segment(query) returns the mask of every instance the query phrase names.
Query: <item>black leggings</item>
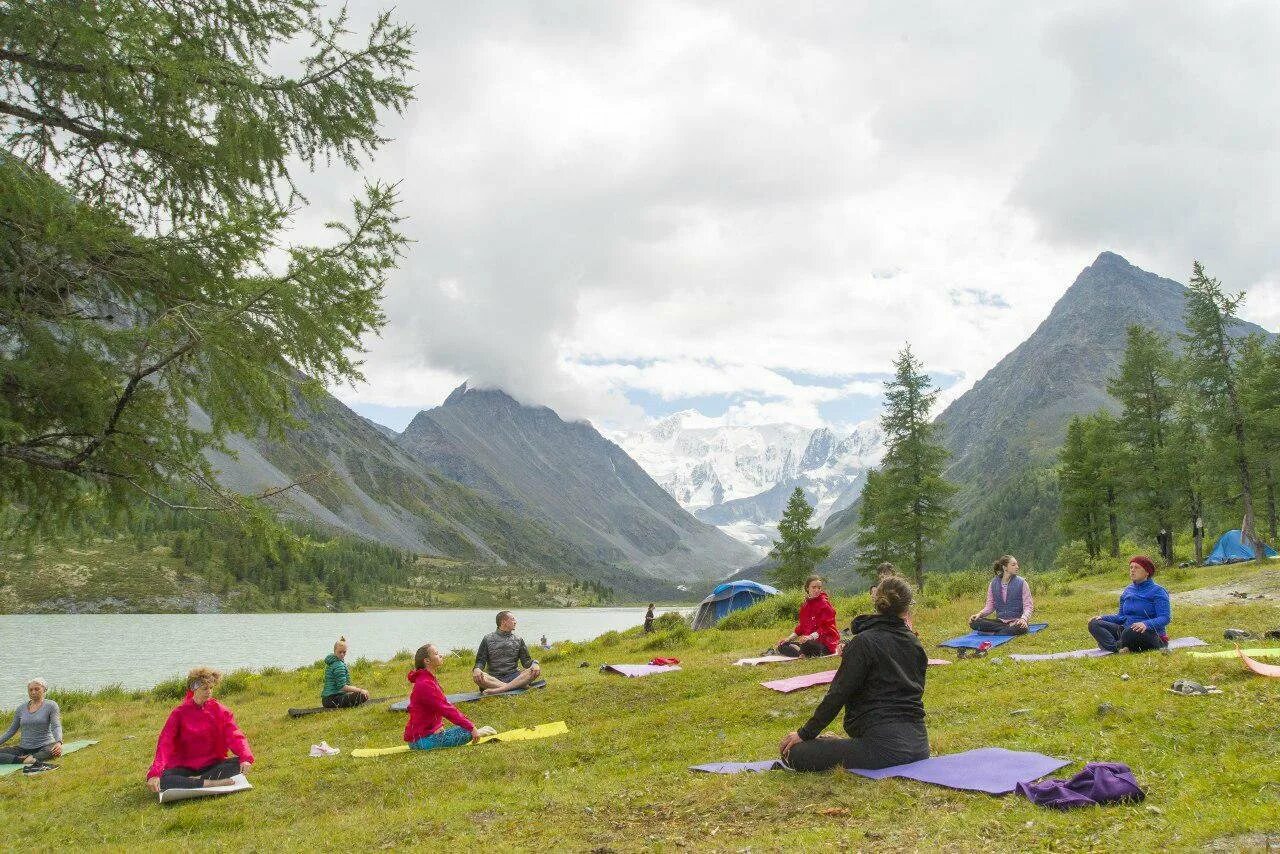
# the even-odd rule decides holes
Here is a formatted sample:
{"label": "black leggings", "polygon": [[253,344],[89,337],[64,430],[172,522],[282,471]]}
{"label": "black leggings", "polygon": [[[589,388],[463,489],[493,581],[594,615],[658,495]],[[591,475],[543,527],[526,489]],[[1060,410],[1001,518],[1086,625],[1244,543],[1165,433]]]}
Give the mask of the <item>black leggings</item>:
{"label": "black leggings", "polygon": [[976,618],[970,621],[970,627],[973,631],[1006,635],[1020,635],[1027,633],[1027,628],[1008,624],[998,619]]}
{"label": "black leggings", "polygon": [[177,767],[166,770],[161,776],[160,786],[161,790],[202,788],[205,780],[214,780],[227,779],[240,773],[240,759],[232,757],[200,769],[193,769],[182,767]]}
{"label": "black leggings", "polygon": [[928,734],[922,721],[883,724],[854,738],[817,738],[794,745],[789,752],[788,764],[796,771],[820,771],[838,767],[874,770],[929,758]]}
{"label": "black leggings", "polygon": [[1088,625],[1088,629],[1097,642],[1100,649],[1115,653],[1121,646],[1133,652],[1143,652],[1162,648],[1165,644],[1159,633],[1149,628],[1145,631],[1140,633],[1118,624],[1093,618]]}
{"label": "black leggings", "polygon": [[358,692],[342,692],[322,697],[322,707],[331,709],[356,707],[367,701],[365,695]]}
{"label": "black leggings", "polygon": [[828,650],[824,644],[817,640],[809,639],[802,643],[790,642],[784,642],[777,647],[777,654],[789,657],[817,657],[829,654]]}
{"label": "black leggings", "polygon": [[52,742],[39,748],[29,749],[17,747],[5,749],[0,749],[0,764],[22,764],[25,758],[29,756],[36,762],[44,762],[55,757],[52,751],[54,743]]}

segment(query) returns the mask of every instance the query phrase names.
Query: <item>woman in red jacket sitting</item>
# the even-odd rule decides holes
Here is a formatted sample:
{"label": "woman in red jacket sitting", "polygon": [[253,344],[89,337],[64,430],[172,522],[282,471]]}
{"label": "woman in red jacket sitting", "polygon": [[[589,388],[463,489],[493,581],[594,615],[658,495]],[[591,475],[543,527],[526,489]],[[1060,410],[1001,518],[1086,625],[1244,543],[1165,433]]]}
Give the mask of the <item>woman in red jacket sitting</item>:
{"label": "woman in red jacket sitting", "polygon": [[[157,793],[166,789],[211,787],[232,785],[231,777],[248,772],[254,760],[247,739],[238,727],[230,710],[211,697],[222,677],[221,673],[211,668],[197,667],[188,674],[188,691],[183,702],[171,712],[159,736],[154,760],[147,776],[147,787]],[[227,758],[228,749],[234,755]]]}
{"label": "woman in red jacket sitting", "polygon": [[800,609],[798,625],[791,635],[779,642],[776,648],[778,654],[790,657],[816,657],[835,653],[840,639],[839,632],[836,626],[836,614],[823,589],[824,583],[821,577],[814,575],[806,578],[804,587],[806,598]]}
{"label": "woman in red jacket sitting", "polygon": [[[443,657],[433,644],[426,644],[415,651],[414,668],[406,677],[413,684],[409,702],[409,719],[403,737],[412,750],[425,750],[462,746],[478,738],[477,727],[448,701],[440,686],[436,675],[443,661]],[[445,727],[442,722],[447,718],[454,726]],[[492,729],[482,728],[491,734]]]}

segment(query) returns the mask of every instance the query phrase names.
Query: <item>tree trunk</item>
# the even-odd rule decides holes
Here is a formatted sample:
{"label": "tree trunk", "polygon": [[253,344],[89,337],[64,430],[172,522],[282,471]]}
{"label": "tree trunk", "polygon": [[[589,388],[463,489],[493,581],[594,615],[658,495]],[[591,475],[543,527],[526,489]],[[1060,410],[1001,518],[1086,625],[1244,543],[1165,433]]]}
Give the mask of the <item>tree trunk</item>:
{"label": "tree trunk", "polygon": [[1271,465],[1268,461],[1264,466],[1264,473],[1266,489],[1266,495],[1269,529],[1270,537],[1273,544],[1278,539],[1277,526],[1277,511],[1274,480]]}
{"label": "tree trunk", "polygon": [[1204,560],[1203,539],[1202,501],[1198,492],[1191,490],[1190,498],[1191,518],[1195,551],[1195,560],[1197,565],[1202,565]]}
{"label": "tree trunk", "polygon": [[1119,551],[1118,524],[1115,508],[1115,496],[1113,487],[1107,486],[1107,509],[1110,539],[1110,553],[1112,557],[1119,557]]}

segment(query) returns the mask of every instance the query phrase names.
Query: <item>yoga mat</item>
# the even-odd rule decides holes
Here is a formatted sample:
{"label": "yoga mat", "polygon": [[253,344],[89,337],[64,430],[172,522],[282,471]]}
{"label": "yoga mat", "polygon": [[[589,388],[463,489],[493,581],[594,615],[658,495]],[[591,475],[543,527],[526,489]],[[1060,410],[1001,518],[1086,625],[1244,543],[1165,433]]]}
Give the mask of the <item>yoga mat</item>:
{"label": "yoga mat", "polygon": [[236,782],[231,786],[205,787],[186,789],[172,789],[162,790],[159,794],[159,802],[163,804],[189,799],[229,794],[254,788],[248,781],[244,774],[238,774],[228,778]]}
{"label": "yoga mat", "polygon": [[799,657],[792,657],[777,655],[755,657],[753,658],[743,658],[732,663],[736,666],[753,666],[765,664],[790,662],[806,660],[818,660],[826,658],[835,657],[832,653],[831,655],[817,656],[809,658]]}
{"label": "yoga mat", "polygon": [[1237,650],[1240,658],[1248,669],[1254,673],[1267,677],[1280,678],[1280,666],[1267,664],[1258,662],[1241,650]]}
{"label": "yoga mat", "polygon": [[766,688],[783,693],[787,693],[818,685],[824,685],[832,682],[837,671],[831,670],[764,682],[760,683]]}
{"label": "yoga mat", "polygon": [[359,706],[353,707],[348,707],[330,708],[322,706],[318,707],[294,708],[288,708],[287,713],[289,716],[294,718],[317,713],[343,710],[349,708],[358,708],[369,705],[383,703],[393,698],[392,697],[383,697],[371,698]]}
{"label": "yoga mat", "polygon": [[[1058,660],[1105,657],[1114,653],[1096,648],[1046,654],[1010,654],[1009,659],[1016,661],[1037,661]],[[1185,637],[1171,640],[1167,648],[1173,650],[1202,646],[1208,646],[1206,642],[1194,637]],[[1202,653],[1189,653],[1193,656],[1203,656],[1208,654]],[[1225,653],[1212,654],[1221,657],[1230,657]]]}
{"label": "yoga mat", "polygon": [[[89,746],[97,744],[98,740],[78,740],[80,741],[67,742],[63,744],[63,751],[62,756],[72,753]],[[19,771],[24,766],[20,763],[16,764],[0,764],[0,777]],[[63,757],[56,757],[48,762],[53,763],[57,762]]]}
{"label": "yoga mat", "polygon": [[[1275,648],[1259,648],[1238,650],[1246,656],[1254,658],[1259,658],[1280,657],[1280,647]],[[1237,657],[1237,650],[1230,650],[1228,651],[1206,652],[1198,652],[1190,653],[1191,656],[1199,658],[1232,658]]]}
{"label": "yoga mat", "polygon": [[678,665],[623,664],[616,665],[602,665],[601,672],[613,672],[631,678],[635,678],[672,671],[677,671],[682,668]]}
{"label": "yoga mat", "polygon": [[937,666],[948,665],[952,664],[951,660],[930,658],[926,661],[928,666]]}
{"label": "yoga mat", "polygon": [[791,770],[780,760],[765,760],[753,762],[719,762],[700,765],[690,766],[690,771],[720,774],[735,774],[745,772],[766,772],[776,770]]}
{"label": "yoga mat", "polygon": [[[446,700],[454,705],[461,703],[472,702],[491,697],[507,697],[520,695],[529,690],[545,688],[547,684],[546,680],[541,679],[527,684],[525,687],[491,695],[486,695],[479,691],[455,693],[446,696]],[[409,700],[405,699],[392,704],[387,708],[391,711],[408,712]]]}
{"label": "yoga mat", "polygon": [[878,780],[890,777],[902,777],[956,789],[983,792],[995,795],[1013,792],[1018,783],[1032,781],[1069,764],[1069,760],[1064,760],[1033,752],[1012,751],[1001,748],[982,748],[959,753],[935,757],[903,765],[876,770],[848,769],[851,773]]}
{"label": "yoga mat", "polygon": [[[514,729],[483,737],[471,744],[483,744],[491,742],[511,742],[537,740],[565,733],[569,730],[563,720],[529,727]],[[385,748],[362,748],[351,751],[352,756],[358,758],[370,758],[410,752],[408,744]]]}
{"label": "yoga mat", "polygon": [[[993,648],[1013,640],[1018,635],[1007,635],[979,632],[971,632],[965,635],[941,642],[938,646],[953,648],[961,648],[976,649],[983,643],[989,642]],[[1027,634],[1032,634],[1047,628],[1048,623],[1037,623],[1028,625]]]}

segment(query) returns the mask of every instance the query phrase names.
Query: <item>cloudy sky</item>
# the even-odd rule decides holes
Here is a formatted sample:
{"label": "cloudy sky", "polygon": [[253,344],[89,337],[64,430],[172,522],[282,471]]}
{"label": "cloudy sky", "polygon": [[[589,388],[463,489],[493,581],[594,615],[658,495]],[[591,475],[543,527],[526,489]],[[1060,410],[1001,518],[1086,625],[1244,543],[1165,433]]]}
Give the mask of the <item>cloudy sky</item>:
{"label": "cloudy sky", "polygon": [[[307,183],[313,204],[298,229],[341,213],[365,179],[400,180],[412,247],[386,293],[387,328],[368,344],[365,386],[333,390],[357,410],[398,429],[465,379],[606,427],[625,427],[687,407],[728,422],[848,425],[877,413],[879,387],[895,353],[908,341],[952,399],[1031,332],[1081,269],[1106,248],[1162,275],[1185,281],[1195,257],[1232,289],[1249,289],[1246,317],[1280,329],[1280,5],[1272,3],[758,3],[608,2],[402,3],[397,14],[417,26],[416,101],[403,117],[388,117],[389,143],[361,175],[321,174]],[[385,4],[354,0],[352,10],[366,18]]]}

